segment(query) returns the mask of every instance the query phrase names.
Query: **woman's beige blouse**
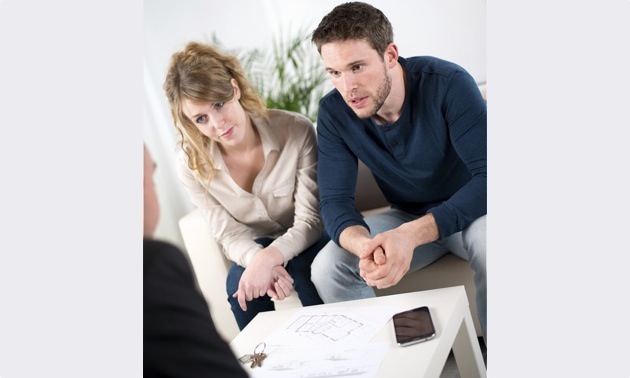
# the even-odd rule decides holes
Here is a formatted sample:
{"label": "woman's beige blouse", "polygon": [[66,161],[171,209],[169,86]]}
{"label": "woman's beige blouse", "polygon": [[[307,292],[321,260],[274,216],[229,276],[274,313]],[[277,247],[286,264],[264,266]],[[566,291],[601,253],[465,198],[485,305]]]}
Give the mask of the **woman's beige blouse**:
{"label": "woman's beige blouse", "polygon": [[280,110],[269,110],[269,121],[253,119],[261,137],[263,152],[266,159],[264,167],[254,181],[252,193],[248,193],[235,183],[223,161],[220,151],[216,143],[211,144],[209,154],[214,159],[216,173],[206,190],[206,180],[199,181],[187,165],[187,155],[181,150],[178,159],[178,174],[193,203],[200,208],[209,225],[209,230],[223,250],[228,259],[244,267],[248,265],[254,255],[263,248],[253,240],[264,236],[276,239],[271,245],[279,249],[284,256],[285,264],[319,239],[323,228],[318,209],[317,164],[317,145],[314,127],[309,119],[299,114]]}

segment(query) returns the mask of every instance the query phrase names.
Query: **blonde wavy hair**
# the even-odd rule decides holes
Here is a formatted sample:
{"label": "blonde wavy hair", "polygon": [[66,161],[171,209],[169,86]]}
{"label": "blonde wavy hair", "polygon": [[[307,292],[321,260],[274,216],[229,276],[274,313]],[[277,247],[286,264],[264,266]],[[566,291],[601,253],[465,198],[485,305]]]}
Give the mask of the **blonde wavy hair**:
{"label": "blonde wavy hair", "polygon": [[198,178],[209,182],[214,175],[214,163],[207,150],[212,140],[201,133],[183,112],[182,102],[185,98],[191,101],[208,103],[226,102],[232,99],[235,94],[230,79],[235,79],[241,92],[241,97],[239,102],[249,117],[267,118],[267,109],[263,101],[246,77],[242,66],[234,56],[223,54],[212,46],[195,42],[187,43],[183,51],[173,53],[163,87],[169,102],[174,123],[181,137],[180,143],[182,150],[188,155],[188,166]]}

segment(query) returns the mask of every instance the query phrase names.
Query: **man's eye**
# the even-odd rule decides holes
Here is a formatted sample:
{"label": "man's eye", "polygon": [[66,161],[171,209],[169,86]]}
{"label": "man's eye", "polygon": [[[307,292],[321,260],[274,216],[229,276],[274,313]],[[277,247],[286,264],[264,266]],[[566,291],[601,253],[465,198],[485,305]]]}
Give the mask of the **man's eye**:
{"label": "man's eye", "polygon": [[352,68],[353,72],[355,72],[360,71],[363,67],[363,65],[357,65]]}
{"label": "man's eye", "polygon": [[203,115],[198,117],[197,116],[196,122],[200,124],[202,124],[206,122],[206,118],[207,119],[205,115]]}
{"label": "man's eye", "polygon": [[223,102],[218,102],[220,103],[215,103],[214,106],[215,109],[220,109],[226,104]]}
{"label": "man's eye", "polygon": [[329,74],[334,77],[336,78],[340,76],[340,72],[338,71],[329,71]]}

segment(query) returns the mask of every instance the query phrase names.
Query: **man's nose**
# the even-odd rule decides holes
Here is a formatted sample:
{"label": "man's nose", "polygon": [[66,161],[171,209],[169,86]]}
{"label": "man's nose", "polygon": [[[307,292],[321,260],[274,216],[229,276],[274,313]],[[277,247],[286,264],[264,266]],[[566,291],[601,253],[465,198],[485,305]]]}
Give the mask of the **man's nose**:
{"label": "man's nose", "polygon": [[345,92],[349,94],[350,93],[357,87],[355,77],[351,74],[343,74],[342,79]]}

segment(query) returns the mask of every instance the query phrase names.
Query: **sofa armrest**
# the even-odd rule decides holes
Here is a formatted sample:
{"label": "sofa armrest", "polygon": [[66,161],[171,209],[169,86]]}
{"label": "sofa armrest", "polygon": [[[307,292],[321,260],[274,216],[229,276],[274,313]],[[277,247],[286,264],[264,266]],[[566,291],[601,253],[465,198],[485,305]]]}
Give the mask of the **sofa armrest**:
{"label": "sofa armrest", "polygon": [[218,245],[212,236],[208,226],[199,209],[195,209],[178,221],[183,240],[201,291],[209,306],[213,321],[220,335],[229,342],[238,334],[239,330],[227,300],[226,281],[229,263],[224,257]]}
{"label": "sofa armrest", "polygon": [[[227,300],[226,285],[227,274],[232,262],[226,258],[211,234],[207,223],[199,209],[195,209],[178,221],[185,247],[197,279],[198,285],[208,305],[216,328],[223,338],[230,341],[239,333],[239,329]],[[274,304],[276,309],[296,307],[303,306],[294,290],[289,297]]]}

